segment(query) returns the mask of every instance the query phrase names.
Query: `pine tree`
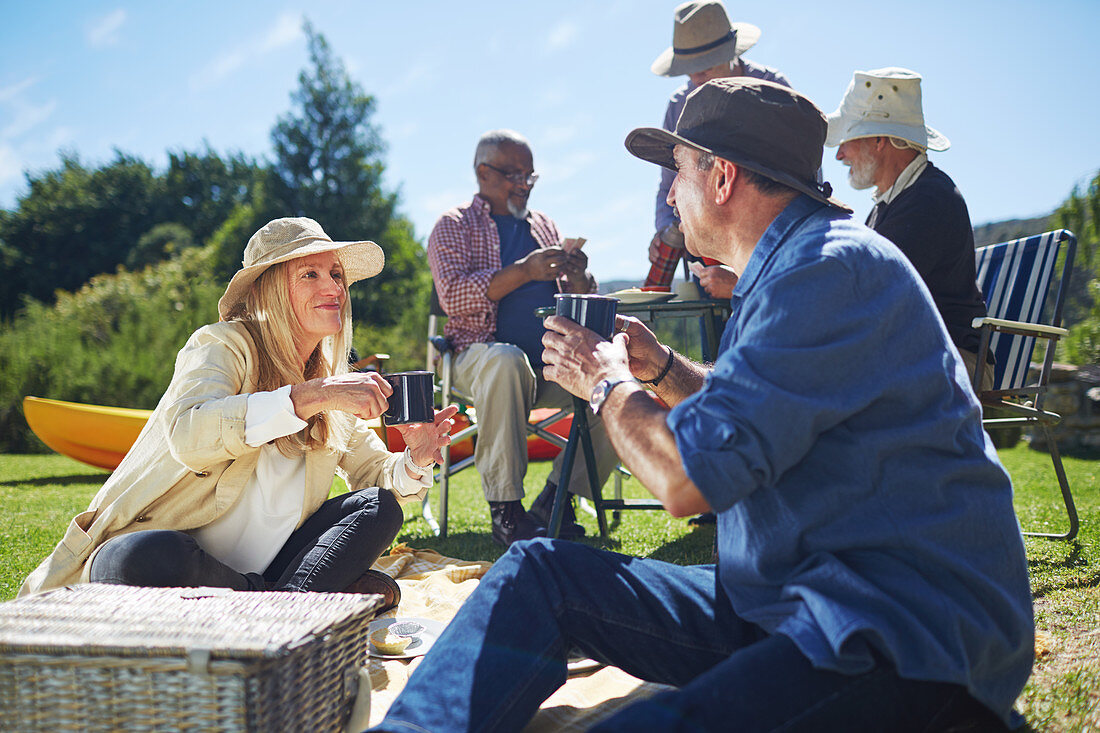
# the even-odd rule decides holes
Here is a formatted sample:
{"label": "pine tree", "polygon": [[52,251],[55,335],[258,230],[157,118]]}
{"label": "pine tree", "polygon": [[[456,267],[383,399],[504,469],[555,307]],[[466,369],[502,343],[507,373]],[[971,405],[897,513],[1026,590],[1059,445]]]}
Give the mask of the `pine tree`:
{"label": "pine tree", "polygon": [[395,324],[409,304],[426,303],[427,270],[421,248],[413,238],[411,224],[396,212],[397,196],[382,189],[384,143],[371,120],[375,106],[374,99],[349,78],[342,62],[335,56],[325,38],[307,22],[303,25],[309,48],[309,65],[299,74],[299,86],[292,95],[293,109],[279,120],[272,132],[275,159],[271,196],[287,215],[306,216],[317,220],[334,240],[372,239],[386,251],[387,264],[381,275],[351,290],[354,318],[378,327]]}

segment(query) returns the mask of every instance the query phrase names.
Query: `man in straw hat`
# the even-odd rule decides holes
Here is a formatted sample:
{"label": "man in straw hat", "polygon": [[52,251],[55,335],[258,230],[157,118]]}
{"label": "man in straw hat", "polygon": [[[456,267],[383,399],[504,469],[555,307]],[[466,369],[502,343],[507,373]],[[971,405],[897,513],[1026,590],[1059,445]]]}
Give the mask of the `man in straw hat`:
{"label": "man in straw hat", "polygon": [[976,281],[973,232],[965,200],[951,178],[928,160],[927,150],[944,151],[951,146],[947,138],[925,123],[922,107],[921,75],[907,69],[891,67],[864,72],[856,71],[840,105],[828,118],[827,147],[839,146],[835,157],[849,167],[849,180],[855,189],[875,188],[873,208],[865,223],[899,247],[912,263],[928,286],[953,342],[963,358],[975,389],[988,389],[993,382],[993,364],[986,363],[976,372],[980,334],[971,324],[974,319],[986,316],[986,304]]}
{"label": "man in straw hat", "polygon": [[[587,257],[579,247],[583,240],[563,239],[554,222],[543,213],[528,209],[528,199],[538,176],[534,173],[532,149],[525,137],[512,130],[492,130],[482,135],[475,149],[474,168],[479,190],[472,200],[443,213],[428,238],[428,258],[440,304],[448,316],[444,332],[456,351],[454,374],[456,388],[472,397],[480,426],[474,454],[491,517],[493,541],[503,545],[545,534],[561,468],[562,453],[555,460],[546,484],[527,512],[521,503],[528,462],[526,425],[532,407],[561,407],[573,404],[570,396],[557,386],[541,379],[542,321],[533,314],[537,307],[553,305],[556,292],[595,292],[596,281],[587,270]],[[600,420],[591,423],[598,481],[603,485],[617,461]],[[571,492],[592,498],[584,461],[577,461],[570,482]],[[585,534],[577,520],[569,497],[559,536],[575,537]]]}
{"label": "man in straw hat", "polygon": [[[710,508],[719,513],[718,564],[688,567],[544,538],[515,544],[490,570],[423,661],[381,725],[382,730],[518,730],[566,677],[566,657],[573,648],[639,677],[677,687],[626,706],[592,730],[901,731],[1002,729],[1032,668],[1033,624],[1024,547],[1012,506],[1011,484],[981,426],[980,410],[927,291],[899,250],[861,224],[816,179],[826,132],[825,116],[800,93],[761,79],[722,79],[708,82],[689,96],[674,133],[652,128],[635,129],[625,140],[631,154],[677,171],[668,201],[679,210],[688,250],[731,266],[740,276],[732,298],[733,309],[714,368],[695,364],[667,348],[638,320],[620,317],[621,332],[609,342],[564,318],[547,318],[546,377],[591,400],[628,467],[674,516]],[[636,381],[658,378],[657,393],[672,410],[649,398]],[[942,377],[946,351],[952,378]]]}
{"label": "man in straw hat", "polygon": [[[778,70],[755,63],[742,56],[759,41],[761,30],[750,23],[730,22],[723,3],[717,0],[693,0],[678,6],[674,12],[673,43],[651,65],[652,73],[665,77],[687,76],[689,80],[676,91],[668,102],[662,127],[667,130],[673,130],[689,93],[711,79],[741,76],[765,79],[789,86],[788,79]],[[666,199],[674,176],[670,170],[662,169],[656,200],[655,217],[656,232],[650,244],[649,256],[652,266],[645,285],[670,285],[673,279],[678,262],[684,255],[683,236],[678,227],[678,219]],[[712,263],[704,269],[702,263],[697,267],[700,283],[709,294],[724,299],[728,298],[736,278],[729,270]]]}

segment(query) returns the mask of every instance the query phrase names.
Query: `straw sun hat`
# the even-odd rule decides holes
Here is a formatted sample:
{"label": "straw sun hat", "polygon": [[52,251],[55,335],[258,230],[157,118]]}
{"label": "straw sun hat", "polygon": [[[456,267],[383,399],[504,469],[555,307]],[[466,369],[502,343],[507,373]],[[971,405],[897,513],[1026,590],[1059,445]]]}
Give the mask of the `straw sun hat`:
{"label": "straw sun hat", "polygon": [[671,77],[696,73],[736,58],[757,43],[761,34],[759,27],[746,23],[730,23],[724,5],[716,0],[686,2],[678,6],[674,12],[673,45],[662,53],[651,65],[652,72],[658,75]]}
{"label": "straw sun hat", "polygon": [[951,146],[946,137],[925,123],[922,107],[921,76],[916,72],[898,67],[887,67],[869,71],[856,71],[838,109],[827,116],[828,132],[825,146],[834,147],[853,139],[883,136],[897,137],[933,151],[943,151]]}
{"label": "straw sun hat", "polygon": [[244,252],[242,267],[233,277],[218,304],[220,318],[224,320],[239,314],[244,305],[251,285],[266,269],[278,263],[323,252],[336,251],[344,270],[345,281],[349,286],[354,282],[377,275],[384,267],[384,253],[378,245],[371,241],[341,242],[333,241],[316,221],[308,218],[278,218],[265,225],[250,238]]}

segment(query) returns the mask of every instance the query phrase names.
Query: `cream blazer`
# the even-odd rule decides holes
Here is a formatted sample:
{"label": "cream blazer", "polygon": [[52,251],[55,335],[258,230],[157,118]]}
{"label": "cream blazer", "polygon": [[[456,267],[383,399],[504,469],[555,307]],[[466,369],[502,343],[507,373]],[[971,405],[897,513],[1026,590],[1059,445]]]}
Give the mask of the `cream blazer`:
{"label": "cream blazer", "polygon": [[[194,333],[177,356],[172,382],[133,446],[85,511],[73,518],[56,548],[24,581],[19,596],[88,580],[90,561],[96,550],[113,537],[134,531],[155,529],[192,530],[215,521],[237,502],[256,466],[260,450],[244,443],[247,395],[257,389],[254,382],[256,347],[246,328],[237,322],[206,325]],[[390,452],[366,422],[337,411],[333,419],[346,421],[347,446],[341,450],[323,448],[306,452],[305,500],[298,527],[326,501],[335,474],[345,479],[351,491],[374,485],[392,491],[402,503],[423,498],[425,491],[403,497],[390,485],[396,463],[403,462],[403,455]]]}

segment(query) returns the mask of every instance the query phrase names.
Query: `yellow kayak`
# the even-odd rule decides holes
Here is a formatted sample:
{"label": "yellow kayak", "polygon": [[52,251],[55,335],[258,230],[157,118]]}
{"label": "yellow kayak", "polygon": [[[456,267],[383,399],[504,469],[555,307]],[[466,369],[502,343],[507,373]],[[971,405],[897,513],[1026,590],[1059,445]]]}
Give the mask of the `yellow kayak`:
{"label": "yellow kayak", "polygon": [[[23,399],[24,417],[36,435],[49,447],[57,452],[96,467],[112,470],[116,468],[135,441],[151,415],[150,410],[85,404],[28,396]],[[381,421],[370,421],[371,427],[382,437]]]}
{"label": "yellow kayak", "polygon": [[116,468],[136,439],[152,412],[148,410],[83,404],[28,396],[23,399],[24,415],[29,426],[46,445],[57,452],[93,466],[110,470]]}

